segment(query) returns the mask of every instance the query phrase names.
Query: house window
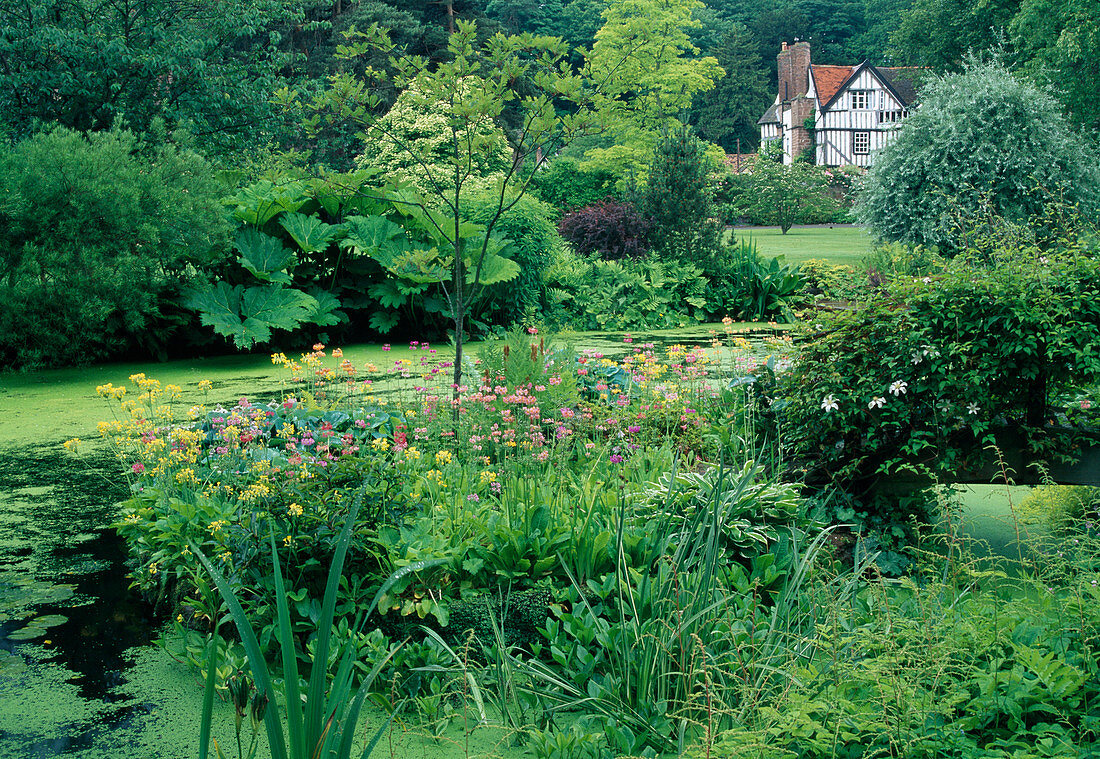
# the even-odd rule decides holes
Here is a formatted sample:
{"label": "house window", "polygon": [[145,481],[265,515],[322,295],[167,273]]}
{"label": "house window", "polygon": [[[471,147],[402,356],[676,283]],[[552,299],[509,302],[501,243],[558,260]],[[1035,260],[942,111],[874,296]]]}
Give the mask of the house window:
{"label": "house window", "polygon": [[902,110],[893,110],[889,111],[883,111],[879,113],[879,119],[880,123],[896,123],[902,120],[905,116],[905,112]]}
{"label": "house window", "polygon": [[870,153],[870,132],[853,132],[853,153],[859,155],[866,155]]}
{"label": "house window", "polygon": [[863,90],[853,90],[851,93],[851,108],[854,110],[865,110],[873,107],[873,91]]}

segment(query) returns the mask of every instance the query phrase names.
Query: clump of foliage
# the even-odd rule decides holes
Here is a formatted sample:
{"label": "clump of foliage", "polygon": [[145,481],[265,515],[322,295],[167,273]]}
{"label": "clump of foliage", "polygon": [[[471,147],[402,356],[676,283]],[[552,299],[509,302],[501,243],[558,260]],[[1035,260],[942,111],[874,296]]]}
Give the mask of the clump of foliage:
{"label": "clump of foliage", "polygon": [[[400,327],[430,337],[444,331],[448,307],[438,254],[445,237],[438,215],[365,172],[277,182],[263,180],[244,188],[229,200],[240,226],[235,239],[237,259],[209,273],[213,281],[192,286],[184,303],[199,312],[204,323],[242,347],[278,339],[277,330],[323,329],[321,340],[332,334],[386,334]],[[514,245],[494,234],[482,262],[480,285],[472,294],[474,310],[496,308],[499,319],[516,318],[538,295],[538,276],[557,239],[544,211],[530,203],[517,204],[497,222],[514,237]],[[509,295],[494,293],[491,286],[516,279],[523,269],[507,255],[516,250],[530,269],[523,288]],[[478,246],[486,236],[486,225],[464,219],[459,230],[460,239]],[[496,208],[470,201],[470,211],[489,222]],[[491,306],[485,298],[501,298],[502,306]]]}
{"label": "clump of foliage", "polygon": [[[522,320],[526,314],[539,311],[543,291],[543,274],[562,245],[562,240],[552,220],[554,210],[531,195],[526,195],[517,200],[501,215],[494,228],[494,233],[509,241],[507,256],[519,266],[519,274],[504,287],[492,288],[486,294],[483,302],[477,304],[476,318],[481,321],[503,326]],[[484,225],[499,211],[497,197],[475,197],[470,200],[463,213],[469,221]]]}
{"label": "clump of foliage", "polygon": [[582,169],[577,159],[569,156],[557,157],[534,176],[532,187],[539,198],[555,207],[562,214],[608,199],[615,198],[620,194],[616,187],[620,177],[609,171],[593,169]]}
{"label": "clump of foliage", "polygon": [[[779,378],[782,395],[789,401],[778,414],[795,458],[808,478],[833,482],[859,491],[878,476],[901,472],[951,472],[967,466],[1004,431],[1015,429],[1043,449],[1043,429],[1057,412],[1056,400],[1075,386],[1095,382],[1100,376],[1094,348],[1100,337],[1100,309],[1095,296],[1100,270],[1092,257],[1079,247],[1047,258],[1034,248],[1018,251],[989,266],[979,257],[959,256],[934,275],[903,277],[887,282],[851,310],[821,319],[825,335],[806,346],[793,370]],[[1067,454],[1060,444],[1045,454]]]}
{"label": "clump of foliage", "polygon": [[728,199],[725,215],[731,221],[742,219],[752,224],[779,226],[784,235],[793,225],[833,220],[841,206],[830,192],[831,177],[821,168],[800,160],[785,165],[778,150],[765,147],[749,169],[728,176],[723,193]]}
{"label": "clump of foliage", "polygon": [[164,357],[171,341],[191,317],[173,304],[197,271],[217,264],[225,254],[228,225],[219,201],[224,189],[209,163],[193,151],[167,142],[145,143],[129,132],[113,131],[85,135],[61,127],[0,149],[0,366],[19,367],[84,363],[138,350]]}
{"label": "clump of foliage", "polygon": [[963,71],[933,80],[922,92],[922,106],[907,119],[898,136],[883,148],[869,172],[858,199],[856,211],[859,219],[884,240],[938,247],[951,254],[967,247],[958,238],[958,231],[994,216],[1016,224],[1039,223],[1047,208],[1054,203],[1078,206],[1084,215],[1091,216],[1100,203],[1100,167],[1094,148],[1067,123],[1057,102],[1039,87],[1016,77],[998,61],[968,60]]}
{"label": "clump of foliage", "polygon": [[789,301],[802,287],[803,280],[798,266],[786,263],[783,256],[766,258],[761,256],[754,241],[742,239],[736,245],[726,246],[705,260],[707,271],[707,298],[710,311],[713,315],[730,316],[749,321],[761,321],[767,318],[780,317],[793,322]]}
{"label": "clump of foliage", "polygon": [[658,143],[651,161],[645,187],[640,193],[636,205],[651,224],[649,238],[656,254],[666,261],[702,262],[715,257],[720,247],[718,222],[714,217],[711,187],[713,169],[708,158],[705,145],[685,126],[664,134]]}
{"label": "clump of foliage", "polygon": [[713,756],[757,756],[769,759],[895,756],[931,756],[959,759],[978,757],[1081,757],[1097,751],[1098,738],[1092,705],[1100,695],[1097,660],[1092,644],[1100,630],[1096,566],[1098,543],[1095,526],[1075,529],[1069,545],[1038,547],[1043,569],[1028,571],[1004,593],[977,581],[984,573],[973,564],[937,561],[904,580],[827,584],[828,572],[819,572],[805,596],[816,604],[796,628],[809,634],[787,644],[785,657],[763,687],[742,690],[741,723],[704,739],[684,754],[692,759]]}
{"label": "clump of foliage", "polygon": [[[405,182],[424,198],[433,200],[439,197],[449,199],[456,191],[456,169],[462,176],[458,181],[465,191],[481,191],[502,180],[512,167],[513,158],[506,134],[492,119],[480,118],[456,125],[456,108],[461,109],[481,95],[473,90],[480,85],[472,79],[455,81],[452,93],[440,93],[415,80],[410,81],[387,113],[371,125],[372,132],[363,143],[363,152],[356,162],[358,167],[380,170]],[[469,161],[458,165],[456,156],[465,156]]]}
{"label": "clump of foliage", "polygon": [[543,314],[549,323],[581,330],[660,329],[685,326],[703,321],[710,312],[707,299],[707,281],[701,268],[688,264],[666,263],[651,258],[639,260],[628,258],[607,261],[564,253],[546,271],[547,304]]}
{"label": "clump of foliage", "polygon": [[583,254],[597,254],[604,260],[616,260],[626,258],[641,258],[650,251],[649,236],[651,226],[650,221],[640,213],[632,203],[606,199],[565,214],[558,227],[561,236],[572,245],[577,252]]}

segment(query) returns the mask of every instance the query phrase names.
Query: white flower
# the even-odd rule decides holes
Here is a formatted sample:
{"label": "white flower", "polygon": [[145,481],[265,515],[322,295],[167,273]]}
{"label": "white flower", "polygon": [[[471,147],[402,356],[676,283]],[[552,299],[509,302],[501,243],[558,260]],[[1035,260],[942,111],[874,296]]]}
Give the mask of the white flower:
{"label": "white flower", "polygon": [[923,358],[920,352],[914,351],[911,358],[911,363],[916,366],[922,362]]}
{"label": "white flower", "polygon": [[895,396],[899,396],[906,393],[908,384],[906,381],[898,380],[892,383],[889,388],[889,392]]}
{"label": "white flower", "polygon": [[885,405],[886,399],[883,397],[874,397],[868,404],[869,409],[881,408]]}
{"label": "white flower", "polygon": [[822,409],[827,412],[838,410],[839,406],[837,400],[833,394],[829,394],[823,398],[821,405]]}
{"label": "white flower", "polygon": [[972,402],[972,403],[967,404],[967,408],[968,414],[973,415],[977,415],[980,409],[980,408],[977,404]]}
{"label": "white flower", "polygon": [[931,279],[931,278],[926,276],[921,281],[925,284],[930,284],[932,280]]}

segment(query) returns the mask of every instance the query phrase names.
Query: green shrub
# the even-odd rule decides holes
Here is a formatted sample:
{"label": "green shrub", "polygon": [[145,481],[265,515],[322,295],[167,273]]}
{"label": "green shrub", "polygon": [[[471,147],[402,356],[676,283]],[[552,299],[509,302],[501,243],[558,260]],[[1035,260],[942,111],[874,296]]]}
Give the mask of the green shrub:
{"label": "green shrub", "polygon": [[1057,533],[1062,534],[1068,529],[1075,529],[1088,517],[1095,518],[1100,502],[1100,489],[1086,486],[1064,486],[1048,484],[1034,489],[1020,504],[1018,508],[1022,518],[1052,529]]}
{"label": "green shrub", "polygon": [[844,297],[851,292],[858,275],[850,266],[831,264],[822,259],[809,259],[799,264],[799,271],[803,280],[805,291],[812,295],[828,298],[835,298]]}
{"label": "green shrub", "polygon": [[967,247],[958,232],[974,226],[971,222],[996,217],[1012,223],[1040,223],[1046,206],[1053,202],[1079,205],[1087,217],[1093,215],[1100,201],[1100,171],[1094,148],[1071,128],[1054,98],[1033,84],[1015,76],[999,62],[970,59],[961,73],[944,75],[923,89],[921,107],[906,119],[904,128],[880,152],[864,183],[857,202],[857,217],[884,240],[938,247],[952,254]]}
{"label": "green shrub", "polygon": [[705,144],[693,135],[687,126],[662,136],[654,153],[645,186],[635,203],[638,209],[650,222],[649,238],[657,255],[667,261],[697,262],[714,256],[720,247],[718,222],[714,217],[711,176],[714,171],[707,156]]}
{"label": "green shrub", "polygon": [[724,200],[723,221],[730,224],[769,225],[778,226],[784,234],[795,224],[827,223],[846,218],[843,206],[830,191],[831,178],[823,168],[799,161],[784,165],[777,154],[764,150],[749,169],[739,174],[730,174],[724,182],[720,194]]}
{"label": "green shrub", "polygon": [[850,311],[821,319],[826,335],[806,345],[793,371],[779,377],[780,395],[788,400],[779,414],[789,450],[804,468],[802,475],[861,488],[879,476],[899,472],[952,472],[974,462],[985,446],[994,441],[998,430],[1017,429],[1044,455],[1063,456],[1069,450],[1041,430],[1053,418],[1055,398],[1082,383],[1095,382],[1100,373],[1094,347],[1100,339],[1100,266],[1087,256],[1042,258],[1032,250],[992,267],[958,256],[938,274],[889,281]]}
{"label": "green shrub", "polygon": [[0,367],[43,366],[91,362],[133,350],[164,357],[170,341],[191,318],[173,305],[195,272],[216,264],[225,254],[228,225],[219,201],[223,191],[210,164],[197,154],[171,144],[151,145],[122,130],[86,135],[60,128],[0,150]]}
{"label": "green shrub", "polygon": [[706,296],[707,281],[700,268],[685,264],[665,263],[652,259],[637,260],[626,258],[616,261],[592,260],[564,251],[546,271],[547,300],[546,315],[548,320],[558,325],[580,330],[616,330],[673,328],[703,321],[708,311]]}
{"label": "green shrub", "polygon": [[[562,241],[552,221],[553,209],[532,196],[524,195],[494,223],[493,234],[512,241],[507,255],[521,267],[519,275],[505,284],[488,290],[483,304],[478,304],[476,318],[503,326],[523,319],[526,314],[538,310],[542,298],[543,276],[545,270],[561,247]],[[498,202],[494,196],[473,197],[463,208],[468,220],[487,225],[498,210]]]}
{"label": "green shrub", "polygon": [[618,197],[619,193],[616,187],[619,177],[609,171],[581,169],[577,159],[565,156],[556,158],[534,176],[532,186],[536,194],[545,202],[555,207],[560,214],[607,199]]}

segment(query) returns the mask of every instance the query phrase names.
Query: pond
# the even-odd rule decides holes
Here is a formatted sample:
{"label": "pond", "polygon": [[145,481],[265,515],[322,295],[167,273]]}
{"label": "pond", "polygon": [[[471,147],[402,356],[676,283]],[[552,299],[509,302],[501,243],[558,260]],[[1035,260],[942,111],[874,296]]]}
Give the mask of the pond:
{"label": "pond", "polygon": [[[0,757],[194,757],[202,692],[193,675],[153,644],[163,621],[157,610],[130,591],[121,542],[109,527],[127,490],[118,463],[96,442],[96,424],[109,414],[95,387],[110,382],[122,385],[130,374],[143,373],[183,388],[183,403],[233,404],[241,396],[257,397],[287,388],[287,374],[265,355],[224,357],[157,364],[116,364],[0,376],[0,648]],[[718,326],[634,336],[636,343],[707,345]],[[633,349],[621,334],[588,333],[570,339],[577,347],[615,357]],[[345,357],[357,364],[372,362],[382,366],[412,354],[405,347],[355,346],[344,349]],[[61,448],[63,441],[82,438],[79,458]],[[494,739],[482,737],[482,753],[496,753]],[[199,394],[200,379],[213,383],[209,396]]]}
{"label": "pond", "polygon": [[[163,617],[129,589],[122,545],[109,526],[128,491],[117,461],[96,443],[96,423],[107,416],[107,406],[94,390],[98,384],[124,383],[129,375],[142,372],[183,389],[183,403],[232,404],[243,395],[252,398],[289,388],[286,373],[266,356],[232,356],[161,364],[116,364],[85,368],[0,376],[0,624],[0,757],[193,757],[196,750],[201,691],[195,676],[154,645]],[[693,329],[644,334],[577,334],[569,340],[578,348],[615,358],[647,343],[709,346],[722,324]],[[519,756],[501,737],[484,731],[440,745],[399,727],[389,749],[392,753]],[[354,346],[343,351],[353,363],[375,362],[381,366],[411,354],[406,347]],[[761,340],[779,336],[775,327],[755,325],[753,359],[759,361],[777,346]],[[82,437],[79,458],[61,448],[63,441]],[[199,392],[200,379],[213,383],[208,397]]]}

